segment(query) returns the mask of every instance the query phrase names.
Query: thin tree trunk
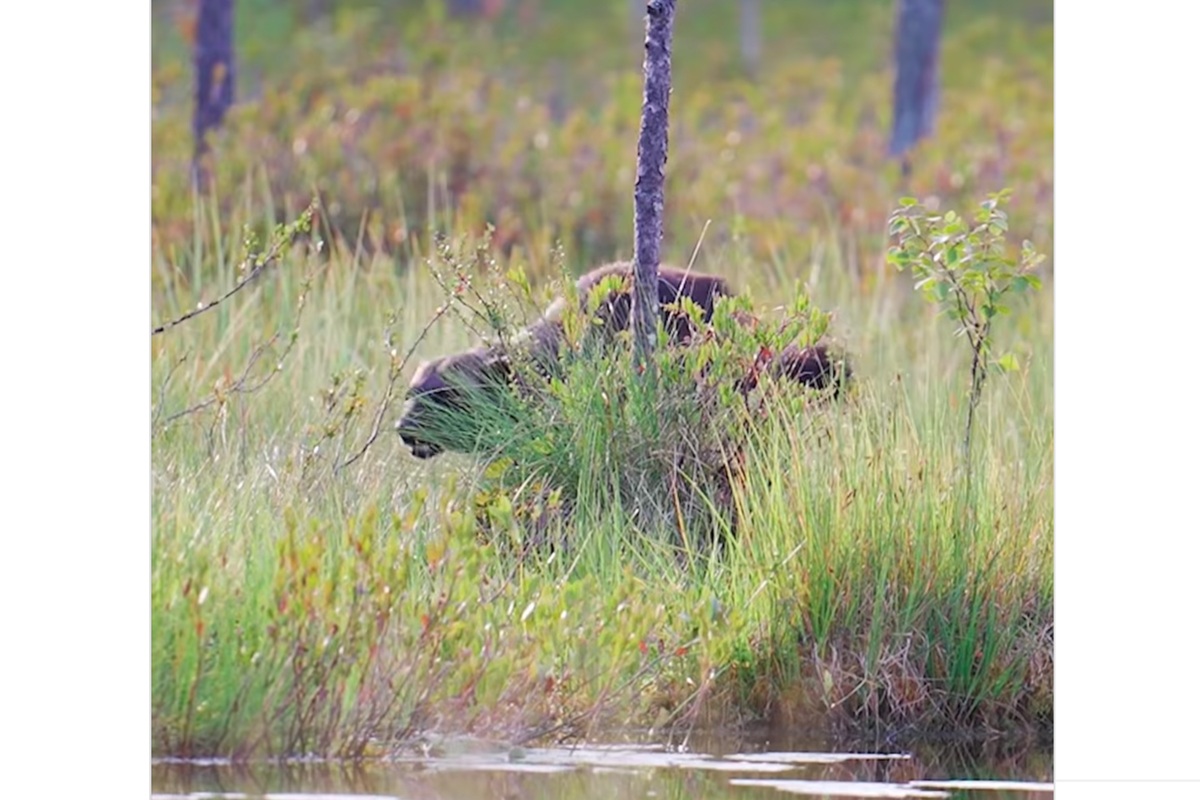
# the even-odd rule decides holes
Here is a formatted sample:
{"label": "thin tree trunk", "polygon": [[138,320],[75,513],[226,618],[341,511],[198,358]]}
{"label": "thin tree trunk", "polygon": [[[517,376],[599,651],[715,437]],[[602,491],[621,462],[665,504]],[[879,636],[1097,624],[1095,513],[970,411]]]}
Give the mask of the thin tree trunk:
{"label": "thin tree trunk", "polygon": [[909,151],[920,139],[932,134],[939,96],[939,54],[944,5],[944,0],[898,0],[895,34],[895,79],[893,97],[893,123],[889,149],[889,156],[901,158],[905,174],[909,169]]}
{"label": "thin tree trunk", "polygon": [[305,7],[306,18],[309,24],[315,24],[323,21],[327,19],[331,13],[333,0],[306,0]]}
{"label": "thin tree trunk", "polygon": [[193,125],[194,144],[192,170],[193,183],[199,188],[207,189],[208,175],[203,160],[208,151],[206,136],[209,131],[220,125],[233,102],[234,92],[233,19],[233,0],[199,0],[194,57],[195,77],[195,89]]}
{"label": "thin tree trunk", "polygon": [[448,9],[451,15],[456,16],[474,16],[480,14],[482,10],[482,0],[447,0]]}
{"label": "thin tree trunk", "polygon": [[447,0],[448,10],[452,16],[465,17],[474,17],[491,20],[495,18],[504,8],[505,0]]}
{"label": "thin tree trunk", "polygon": [[761,5],[760,0],[740,0],[739,10],[740,14],[740,45],[743,67],[752,75],[756,75],[760,68],[762,56],[762,28]]}
{"label": "thin tree trunk", "polygon": [[668,110],[671,85],[671,45],[675,0],[649,0],[647,4],[648,23],[645,46],[643,107],[638,144],[637,175],[634,191],[634,272],[632,306],[632,328],[635,374],[642,375],[652,370],[651,354],[653,349],[659,312],[657,286],[663,228],[665,170],[668,150]]}

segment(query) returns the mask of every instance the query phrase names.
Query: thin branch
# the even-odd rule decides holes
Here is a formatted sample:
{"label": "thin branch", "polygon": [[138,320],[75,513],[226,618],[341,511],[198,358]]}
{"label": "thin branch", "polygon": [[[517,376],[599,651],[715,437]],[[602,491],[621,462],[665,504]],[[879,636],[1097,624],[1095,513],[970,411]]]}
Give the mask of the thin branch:
{"label": "thin branch", "polygon": [[156,426],[161,418],[166,398],[166,391],[170,381],[178,367],[182,365],[186,359],[188,354],[185,352],[170,368],[167,374],[160,385],[159,396],[151,422],[152,429]]}
{"label": "thin branch", "polygon": [[279,372],[298,339],[300,321],[305,307],[311,279],[306,279],[297,304],[297,312],[294,327],[287,344],[278,358],[276,367],[255,383],[250,382],[252,370],[262,357],[273,347],[280,337],[280,332],[276,331],[270,338],[257,346],[251,354],[242,372],[229,388],[215,392],[212,396],[189,407],[168,416],[162,423],[166,425],[180,418],[197,412],[216,404],[223,404],[228,397],[237,394],[251,394],[260,390]]}
{"label": "thin branch", "polygon": [[[432,276],[445,295],[453,302],[483,322],[490,331],[491,324],[487,315],[470,304],[463,296],[471,285],[470,277],[462,269],[451,267],[457,282],[453,288],[446,281],[443,275],[436,269],[431,270]],[[484,339],[487,333],[482,329],[476,328],[466,314],[461,309],[455,308],[456,315],[468,330]]]}
{"label": "thin branch", "polygon": [[[218,403],[223,403],[226,397],[233,394],[246,392],[245,384],[248,379],[250,372],[266,350],[272,346],[279,338],[279,333],[275,332],[267,341],[260,344],[252,353],[238,379],[232,384],[228,390],[215,391],[212,396],[191,406],[170,415],[164,420],[164,424],[169,424],[175,420],[204,409]],[[261,388],[261,385],[250,391]]]}
{"label": "thin branch", "polygon": [[152,336],[159,334],[176,326],[213,308],[233,296],[261,274],[273,259],[269,258],[258,264],[240,281],[234,287],[221,297],[206,304],[202,304],[197,308],[173,320],[152,329]]}
{"label": "thin branch", "polygon": [[254,267],[231,289],[221,297],[184,314],[177,318],[152,329],[152,336],[162,333],[223,303],[263,273],[279,256],[286,245],[290,245],[301,232],[308,229],[317,204],[314,200],[302,214],[298,221],[283,231],[284,235],[280,235],[275,238],[269,251],[264,255],[250,255],[243,263],[243,267],[254,261]]}
{"label": "thin branch", "polygon": [[351,465],[364,455],[369,447],[376,441],[381,430],[383,419],[394,397],[396,384],[417,347],[433,326],[450,309],[452,302],[446,301],[433,315],[413,342],[402,360],[397,362],[394,356],[390,367],[387,387],[376,412],[370,434],[362,446],[355,454],[335,468],[335,473]]}

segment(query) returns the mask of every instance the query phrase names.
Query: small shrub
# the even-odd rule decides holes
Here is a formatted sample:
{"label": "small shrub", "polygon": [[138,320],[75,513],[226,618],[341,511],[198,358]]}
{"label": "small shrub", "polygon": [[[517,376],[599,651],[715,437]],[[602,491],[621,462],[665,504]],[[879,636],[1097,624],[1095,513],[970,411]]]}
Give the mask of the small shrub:
{"label": "small shrub", "polygon": [[887,259],[899,269],[911,271],[916,279],[916,288],[956,324],[955,336],[964,335],[972,351],[970,392],[962,448],[964,459],[969,463],[974,416],[989,369],[1013,370],[1017,367],[1014,355],[993,355],[993,325],[995,318],[1012,313],[1005,303],[1009,295],[1041,287],[1040,279],[1033,272],[1043,259],[1028,240],[1023,243],[1019,260],[1010,256],[1007,240],[1008,217],[1001,207],[1011,197],[1008,190],[989,195],[974,216],[974,224],[969,224],[952,209],[942,214],[932,213],[914,199],[905,197],[889,219],[889,234],[899,237],[899,244],[890,248]]}

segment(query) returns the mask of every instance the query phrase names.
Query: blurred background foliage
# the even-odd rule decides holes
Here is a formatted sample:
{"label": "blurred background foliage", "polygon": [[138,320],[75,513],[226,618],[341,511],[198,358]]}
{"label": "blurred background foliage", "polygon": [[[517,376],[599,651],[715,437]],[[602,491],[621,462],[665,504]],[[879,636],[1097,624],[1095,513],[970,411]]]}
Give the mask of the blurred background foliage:
{"label": "blurred background foliage", "polygon": [[[428,250],[432,230],[494,231],[494,248],[522,260],[533,275],[546,274],[557,241],[575,270],[631,253],[632,187],[640,109],[642,21],[633,2],[518,0],[365,2],[356,0],[235,0],[235,103],[223,126],[211,133],[214,208],[221,220],[264,227],[295,215],[315,192],[321,196],[319,232],[331,245],[391,256],[399,268]],[[1005,186],[1013,187],[1012,231],[1052,255],[1053,143],[1052,2],[959,0],[947,4],[941,55],[940,103],[933,135],[915,149],[909,178],[888,157],[896,7],[890,0],[767,0],[760,4],[760,63],[746,62],[737,0],[687,0],[677,12],[664,258],[686,261],[703,234],[708,253],[734,241],[754,260],[805,263],[819,230],[866,286],[881,270],[886,215],[902,193],[962,208]],[[198,215],[189,175],[196,0],[162,0],[153,4],[152,211],[155,279],[207,273],[195,237],[216,236]],[[476,7],[476,13],[452,13],[452,6]]]}

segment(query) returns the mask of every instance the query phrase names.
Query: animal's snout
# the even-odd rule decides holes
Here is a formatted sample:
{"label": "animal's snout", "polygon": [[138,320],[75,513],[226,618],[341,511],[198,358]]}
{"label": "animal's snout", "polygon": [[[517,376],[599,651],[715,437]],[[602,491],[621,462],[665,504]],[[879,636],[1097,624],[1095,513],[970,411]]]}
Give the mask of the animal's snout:
{"label": "animal's snout", "polygon": [[418,410],[416,405],[411,399],[404,407],[401,417],[394,426],[396,432],[415,457],[422,459],[428,459],[440,453],[442,448],[420,438],[421,428]]}

